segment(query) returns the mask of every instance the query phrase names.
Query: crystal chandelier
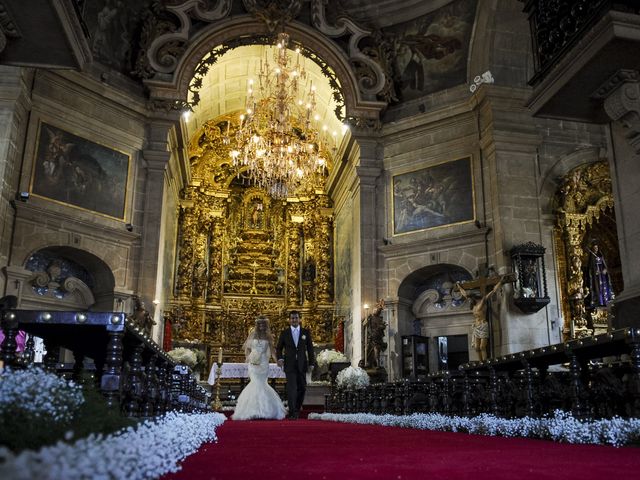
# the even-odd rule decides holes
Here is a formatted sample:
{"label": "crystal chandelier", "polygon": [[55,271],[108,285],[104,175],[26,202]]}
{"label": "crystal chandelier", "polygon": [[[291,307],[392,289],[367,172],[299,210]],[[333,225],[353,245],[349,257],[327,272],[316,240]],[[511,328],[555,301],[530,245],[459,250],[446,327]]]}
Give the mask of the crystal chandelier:
{"label": "crystal chandelier", "polygon": [[300,62],[300,48],[296,49],[296,60],[294,66],[288,49],[289,35],[280,32],[277,39],[277,48],[274,55],[275,65],[268,61],[267,53],[261,60],[256,95],[254,81],[249,79],[246,110],[241,116],[235,132],[230,133],[229,123],[223,141],[232,147],[230,153],[234,167],[246,170],[250,180],[264,188],[275,198],[286,198],[304,185],[325,174],[329,158],[327,141],[323,142],[323,136],[312,124],[320,118],[314,114],[316,104],[316,89],[311,82],[305,99],[300,96],[300,86],[306,80],[307,74]]}

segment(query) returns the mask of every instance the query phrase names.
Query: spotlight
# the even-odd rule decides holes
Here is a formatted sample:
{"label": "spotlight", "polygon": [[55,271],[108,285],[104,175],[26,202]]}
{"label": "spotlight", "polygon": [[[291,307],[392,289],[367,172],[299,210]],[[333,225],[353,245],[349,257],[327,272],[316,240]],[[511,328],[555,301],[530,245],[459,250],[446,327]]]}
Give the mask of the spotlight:
{"label": "spotlight", "polygon": [[24,191],[18,193],[18,198],[19,200],[25,202],[29,200],[30,194],[31,193]]}
{"label": "spotlight", "polygon": [[127,231],[132,232],[133,228],[133,225],[129,223],[128,222],[125,226]]}

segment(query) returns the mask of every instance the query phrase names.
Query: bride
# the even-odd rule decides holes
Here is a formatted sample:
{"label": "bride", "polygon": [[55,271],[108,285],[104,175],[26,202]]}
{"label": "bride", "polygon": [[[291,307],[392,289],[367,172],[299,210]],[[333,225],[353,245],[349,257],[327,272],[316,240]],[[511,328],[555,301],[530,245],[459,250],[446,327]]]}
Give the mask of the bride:
{"label": "bride", "polygon": [[265,317],[261,316],[256,319],[255,326],[249,335],[243,346],[248,364],[249,382],[238,397],[235,411],[232,416],[232,420],[267,419],[281,419],[285,417],[285,408],[276,391],[267,383],[270,357],[276,360],[273,336],[269,328],[269,320]]}

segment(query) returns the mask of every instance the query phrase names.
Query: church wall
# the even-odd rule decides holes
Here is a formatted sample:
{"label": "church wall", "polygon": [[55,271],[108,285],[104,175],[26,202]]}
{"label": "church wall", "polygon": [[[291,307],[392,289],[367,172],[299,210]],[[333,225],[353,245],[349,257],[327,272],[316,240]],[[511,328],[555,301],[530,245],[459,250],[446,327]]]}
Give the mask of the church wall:
{"label": "church wall", "polygon": [[[13,236],[15,211],[14,205],[18,194],[18,180],[20,169],[20,159],[24,145],[24,134],[28,121],[30,106],[30,88],[33,71],[25,69],[0,65],[0,177],[1,181],[0,188],[0,265],[7,265]],[[6,275],[0,275],[0,291],[5,292]]]}
{"label": "church wall", "polygon": [[[34,164],[39,151],[38,142],[42,135],[50,135],[41,124],[45,123],[79,138],[118,151],[130,157],[126,185],[114,185],[125,190],[124,218],[108,216],[89,209],[77,208],[63,202],[32,194],[27,202],[18,205],[15,239],[9,264],[22,266],[31,253],[47,246],[70,246],[91,252],[106,262],[114,274],[117,291],[131,293],[135,288],[135,280],[138,273],[137,256],[140,240],[140,207],[144,193],[144,172],[141,168],[139,154],[145,140],[143,104],[120,90],[113,89],[87,75],[71,72],[58,73],[40,70],[36,72],[32,95],[33,103],[25,139],[25,150],[21,168],[20,191],[30,191]],[[132,231],[127,231],[127,224],[132,224]]]}
{"label": "church wall", "polygon": [[[359,345],[360,334],[359,322],[360,309],[357,304],[357,300],[360,289],[356,292],[358,274],[356,270],[355,243],[357,224],[357,217],[354,210],[354,204],[356,200],[355,186],[356,176],[355,168],[360,156],[360,150],[355,142],[346,159],[345,173],[341,176],[339,182],[333,186],[334,214],[334,297],[336,305],[336,315],[344,321],[344,335],[345,353],[350,360],[356,364],[354,354],[359,353],[354,351],[354,346]],[[358,333],[354,330],[357,325]]]}
{"label": "church wall", "polygon": [[[496,206],[497,216],[494,223],[496,247],[496,263],[507,270],[511,268],[509,251],[513,246],[531,241],[545,247],[546,280],[551,301],[547,307],[534,314],[523,315],[512,302],[510,286],[505,288],[509,300],[501,305],[501,327],[496,343],[500,353],[510,353],[561,341],[562,314],[559,303],[557,268],[553,239],[553,231],[555,220],[553,201],[560,178],[577,165],[597,159],[597,151],[603,147],[603,131],[599,126],[549,120],[534,119],[528,112],[517,105],[510,105],[503,98],[521,98],[524,106],[528,91],[513,90],[509,93],[499,93],[493,86],[492,91],[491,114],[484,113],[488,131],[492,132],[486,139],[489,162],[495,162],[495,174],[487,177],[493,179],[491,197]],[[492,98],[495,93],[501,98]]]}
{"label": "church wall", "polygon": [[[531,49],[531,39],[528,20],[523,11],[523,3],[518,0],[490,0],[483,2],[488,5],[478,4],[479,19],[485,15],[491,15],[487,26],[490,33],[489,41],[481,47],[488,58],[487,69],[491,71],[497,85],[520,87],[526,86],[533,73],[533,65],[530,53]],[[469,72],[474,76],[481,72]],[[473,52],[482,55],[482,52],[477,51]]]}
{"label": "church wall", "polygon": [[[471,110],[468,90],[463,86],[431,96],[426,102],[432,108],[423,114],[409,117],[384,127],[384,206],[381,210],[385,215],[383,239],[378,249],[380,260],[378,288],[382,296],[395,312],[390,318],[396,323],[390,326],[389,356],[391,363],[390,370],[400,375],[401,336],[417,333],[427,335],[434,333],[426,327],[426,322],[416,330],[412,306],[414,299],[398,298],[398,289],[403,280],[411,273],[426,266],[445,264],[459,265],[475,275],[484,261],[485,249],[485,228],[481,225],[479,229],[474,220],[484,217],[484,205],[475,116]],[[393,177],[443,163],[467,157],[471,158],[475,210],[473,219],[460,223],[394,235],[393,220]],[[469,313],[462,322],[450,327],[448,334],[466,333],[470,342],[472,317]],[[472,360],[476,353],[469,348]]]}

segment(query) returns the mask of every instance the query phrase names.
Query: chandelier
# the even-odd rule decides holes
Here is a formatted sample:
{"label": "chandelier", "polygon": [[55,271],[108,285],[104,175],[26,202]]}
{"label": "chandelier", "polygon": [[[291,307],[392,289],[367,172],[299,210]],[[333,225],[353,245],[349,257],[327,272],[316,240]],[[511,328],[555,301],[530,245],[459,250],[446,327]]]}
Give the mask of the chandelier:
{"label": "chandelier", "polygon": [[307,74],[300,62],[300,48],[296,49],[295,66],[288,49],[289,37],[286,33],[280,33],[277,38],[277,46],[273,58],[275,65],[268,60],[268,52],[260,60],[257,87],[251,78],[248,83],[246,111],[240,116],[236,131],[230,133],[229,122],[223,140],[230,148],[233,166],[239,170],[245,170],[251,182],[267,190],[274,198],[287,198],[303,185],[309,184],[325,175],[328,164],[330,147],[324,137],[332,138],[327,135],[327,127],[323,127],[322,133],[312,125],[320,119],[315,113],[316,101],[316,89],[311,81],[306,95],[301,95],[300,88],[306,80]]}

